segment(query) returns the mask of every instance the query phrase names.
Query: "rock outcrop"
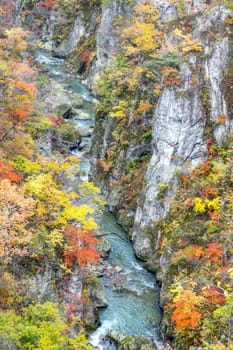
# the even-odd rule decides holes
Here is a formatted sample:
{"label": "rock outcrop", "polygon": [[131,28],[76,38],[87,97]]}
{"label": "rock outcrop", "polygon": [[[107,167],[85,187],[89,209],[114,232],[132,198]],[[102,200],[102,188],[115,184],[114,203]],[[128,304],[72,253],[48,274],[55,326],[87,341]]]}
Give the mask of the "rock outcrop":
{"label": "rock outcrop", "polygon": [[117,345],[117,349],[122,350],[154,350],[158,349],[152,340],[144,336],[131,336],[115,331],[110,331],[108,335],[107,334],[107,339],[108,339]]}
{"label": "rock outcrop", "polygon": [[[153,154],[145,178],[143,190],[138,202],[135,218],[135,223],[132,236],[135,244],[135,250],[138,256],[144,259],[148,258],[156,248],[159,237],[159,229],[156,238],[150,233],[156,230],[156,221],[165,218],[169,210],[169,199],[173,197],[177,182],[176,178],[178,174],[184,173],[196,165],[205,158],[205,145],[204,134],[208,118],[213,123],[212,132],[217,142],[221,144],[227,131],[231,131],[231,115],[222,123],[218,123],[219,117],[223,115],[228,116],[227,105],[222,90],[223,71],[229,61],[229,40],[226,35],[221,38],[210,39],[206,32],[206,28],[212,27],[217,32],[223,25],[229,11],[223,6],[216,6],[206,15],[198,17],[194,36],[199,38],[203,44],[207,58],[204,58],[204,68],[199,76],[199,82],[193,86],[192,79],[192,73],[201,58],[191,57],[189,66],[184,64],[181,70],[181,75],[184,82],[182,86],[163,90],[155,109],[153,124]],[[203,102],[205,92],[203,86],[207,86],[209,110],[207,114],[204,109]],[[168,189],[161,202],[160,190],[162,184],[168,184]]]}

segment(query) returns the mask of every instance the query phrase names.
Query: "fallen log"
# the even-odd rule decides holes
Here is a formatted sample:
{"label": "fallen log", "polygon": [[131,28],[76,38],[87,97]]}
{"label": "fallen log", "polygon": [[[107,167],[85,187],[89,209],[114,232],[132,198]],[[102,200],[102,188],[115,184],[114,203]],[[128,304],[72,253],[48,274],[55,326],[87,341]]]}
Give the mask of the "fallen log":
{"label": "fallen log", "polygon": [[93,235],[93,236],[98,238],[99,237],[105,236],[108,235],[113,235],[111,234],[115,235],[121,239],[126,242],[129,242],[129,239],[123,237],[119,234],[115,232],[111,232],[107,233],[98,233]]}

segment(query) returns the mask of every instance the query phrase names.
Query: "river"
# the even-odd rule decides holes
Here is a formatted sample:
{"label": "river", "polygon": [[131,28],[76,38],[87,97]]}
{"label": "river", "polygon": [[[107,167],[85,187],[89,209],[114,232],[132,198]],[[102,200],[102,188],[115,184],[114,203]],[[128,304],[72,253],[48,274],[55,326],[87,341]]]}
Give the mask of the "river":
{"label": "river", "polygon": [[[133,251],[132,244],[126,240],[126,234],[122,228],[117,223],[113,215],[109,213],[105,213],[102,217],[99,224],[101,232],[105,233],[109,233],[113,232],[125,238],[123,239],[113,234],[107,236],[111,244],[111,250],[108,259],[109,263],[119,267],[120,272],[114,275],[102,277],[102,281],[105,287],[106,295],[108,303],[108,307],[99,310],[99,314],[101,325],[90,337],[90,342],[94,348],[105,350],[115,349],[115,347],[102,340],[109,330],[112,329],[131,335],[136,335],[141,334],[154,339],[156,343],[159,343],[158,332],[158,328],[161,315],[158,303],[158,289],[156,285],[154,276],[142,267],[142,265],[136,258]],[[82,121],[76,118],[72,121],[77,129],[82,122],[88,127],[93,129],[94,123],[94,111],[93,98],[87,88],[80,83],[75,77],[69,74],[64,60],[53,57],[47,52],[42,50],[38,52],[37,61],[46,66],[49,76],[63,85],[69,95],[78,94],[82,96],[84,101],[82,109],[92,117],[88,120]],[[74,153],[80,158],[81,176],[81,181],[87,181],[90,162],[88,155],[88,151],[91,146],[91,142],[92,136],[82,137],[82,150],[75,150]]]}
{"label": "river", "polygon": [[[90,340],[93,345],[105,350],[109,350],[110,346],[101,340],[108,331],[112,329],[131,335],[135,335],[142,334],[155,340],[158,339],[158,326],[160,319],[160,310],[158,304],[158,290],[156,286],[154,276],[142,267],[141,263],[135,257],[131,243],[121,239],[113,234],[107,236],[111,244],[111,251],[108,258],[109,262],[113,265],[122,268],[122,272],[114,276],[106,277],[101,278],[105,286],[106,296],[109,304],[107,308],[100,309],[99,313],[101,325],[91,336]],[[121,226],[117,224],[114,216],[109,213],[105,213],[100,223],[100,230],[105,233],[110,232],[115,232],[123,237],[127,237]]]}

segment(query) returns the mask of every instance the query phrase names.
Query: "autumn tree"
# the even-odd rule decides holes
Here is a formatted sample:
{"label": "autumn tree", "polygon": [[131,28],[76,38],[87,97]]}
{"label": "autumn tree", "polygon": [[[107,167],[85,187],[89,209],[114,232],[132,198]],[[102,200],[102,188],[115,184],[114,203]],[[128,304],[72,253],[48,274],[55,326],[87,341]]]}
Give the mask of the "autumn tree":
{"label": "autumn tree", "polygon": [[175,324],[177,331],[186,330],[190,328],[198,328],[199,322],[201,318],[201,314],[198,308],[200,307],[201,302],[202,298],[198,297],[192,290],[180,290],[176,297],[175,297],[173,301],[169,306],[173,311],[171,319]]}
{"label": "autumn tree", "polygon": [[65,246],[64,255],[65,257],[64,262],[68,267],[72,267],[76,260],[81,268],[85,267],[91,264],[95,264],[99,259],[100,255],[96,250],[97,244],[97,240],[90,231],[84,231],[77,227],[71,225],[67,225],[65,229],[66,242]]}
{"label": "autumn tree", "polygon": [[136,55],[148,57],[155,57],[156,51],[162,44],[163,35],[158,25],[159,14],[157,8],[147,2],[143,2],[143,3],[136,5],[134,9],[135,15],[134,19],[134,23],[129,27],[123,30],[122,38],[124,39],[126,54],[128,56]]}
{"label": "autumn tree", "polygon": [[26,197],[23,189],[9,182],[10,181],[6,179],[1,181],[0,186],[0,230],[1,234],[0,239],[0,257],[3,262],[10,262],[14,257],[27,255],[29,247],[32,243],[33,230],[30,226],[30,221],[34,214],[37,202],[30,197]]}
{"label": "autumn tree", "polygon": [[1,116],[1,120],[0,124],[1,128],[0,137],[0,142],[3,142],[11,133],[24,124],[27,118],[34,110],[32,103],[36,91],[33,83],[31,82],[34,72],[29,63],[24,59],[22,59],[22,53],[26,50],[27,46],[25,39],[29,34],[20,28],[13,28],[5,31],[3,36],[0,40],[0,70],[1,76],[0,85],[1,101],[0,99]]}
{"label": "autumn tree", "polygon": [[0,182],[5,179],[7,179],[12,182],[18,182],[21,178],[15,171],[14,167],[15,166],[11,165],[4,163],[6,162],[0,161]]}

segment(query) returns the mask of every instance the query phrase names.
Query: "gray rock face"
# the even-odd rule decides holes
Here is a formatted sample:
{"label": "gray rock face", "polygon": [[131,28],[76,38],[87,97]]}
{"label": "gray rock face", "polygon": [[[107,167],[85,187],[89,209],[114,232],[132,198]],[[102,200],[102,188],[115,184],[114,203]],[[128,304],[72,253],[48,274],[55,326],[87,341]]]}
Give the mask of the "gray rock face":
{"label": "gray rock face", "polygon": [[57,55],[66,57],[74,51],[77,47],[79,43],[91,34],[95,32],[97,25],[97,18],[99,14],[98,11],[93,11],[91,18],[87,21],[84,14],[79,13],[75,20],[71,29],[67,36],[59,46],[57,46],[53,39],[54,33],[58,24],[62,22],[62,14],[60,14],[55,11],[51,11],[51,14],[43,28],[43,41],[45,42],[44,47],[45,49],[54,51]]}
{"label": "gray rock face", "polygon": [[203,11],[206,7],[207,6],[208,8],[208,0],[193,0],[191,1],[186,3],[185,6],[185,13],[188,14],[195,14],[199,12],[199,11]]}
{"label": "gray rock face", "polygon": [[[138,201],[138,205],[135,217],[135,223],[132,236],[136,253],[140,258],[145,259],[149,258],[156,249],[156,245],[160,234],[157,230],[157,237],[153,240],[156,229],[156,221],[165,217],[169,210],[169,199],[174,196],[176,185],[175,177],[177,173],[183,172],[195,166],[204,157],[205,149],[203,138],[203,134],[205,123],[203,116],[201,97],[201,83],[199,88],[191,85],[191,70],[183,65],[181,74],[184,82],[183,87],[174,89],[165,88],[156,107],[153,123],[153,154],[146,174],[144,187],[141,195]],[[228,118],[224,124],[218,124],[217,121],[221,114],[227,115],[227,107],[221,87],[221,82],[223,75],[223,70],[228,62],[229,44],[227,38],[213,40],[209,45],[209,39],[206,35],[206,31],[211,25],[215,31],[222,26],[228,12],[224,6],[218,6],[210,11],[208,18],[204,15],[198,18],[198,26],[194,33],[194,37],[198,38],[206,48],[207,58],[205,64],[205,77],[210,99],[210,119],[216,123],[213,129],[216,141],[220,143],[231,126]],[[164,200],[160,199],[161,184],[169,184],[168,192],[165,193]]]}
{"label": "gray rock face", "polygon": [[81,271],[79,267],[75,267],[73,272],[62,288],[62,292],[63,298],[64,303],[68,304],[72,304],[79,303],[80,300],[82,295],[83,283],[83,279]]}
{"label": "gray rock face", "polygon": [[[38,272],[27,280],[27,293],[29,300],[36,300],[40,302],[50,301],[55,302],[61,302],[65,304],[73,304],[78,303],[81,298],[83,286],[83,280],[82,275],[80,270],[77,266],[71,275],[66,279],[65,283],[61,282],[64,276],[64,272],[57,265],[56,268],[51,264],[47,263],[44,267],[44,269]],[[59,280],[59,289],[57,284]]]}
{"label": "gray rock face", "polygon": [[178,19],[178,13],[177,9],[175,5],[168,1],[163,1],[153,0],[154,4],[158,7],[160,13],[160,17],[162,21],[172,21]]}
{"label": "gray rock face", "polygon": [[[223,95],[221,84],[223,77],[223,69],[226,65],[228,61],[229,45],[228,38],[224,38],[224,39],[216,44],[212,54],[206,61],[205,67],[207,79],[207,84],[209,92],[210,97],[211,111],[210,117],[213,122],[217,122],[221,115],[228,116],[227,105]],[[225,123],[217,124],[214,129],[214,135],[216,140],[219,144],[222,142],[227,130],[230,125],[229,119],[226,119]]]}
{"label": "gray rock face", "polygon": [[95,67],[95,75],[94,80],[95,82],[108,64],[110,60],[114,57],[115,48],[118,46],[119,38],[114,32],[113,23],[114,19],[120,14],[121,10],[121,5],[119,0],[111,0],[106,3],[103,9],[101,23],[97,33],[96,39],[97,43],[97,59]]}
{"label": "gray rock face", "polygon": [[214,133],[215,138],[218,143],[221,143],[225,135],[227,130],[231,127],[229,119],[227,118],[225,122],[220,124],[218,122],[219,117],[223,115],[230,118],[228,114],[226,101],[225,101],[221,84],[223,77],[223,69],[228,63],[230,50],[229,45],[229,38],[226,36],[220,39],[210,41],[207,33],[212,32],[217,33],[222,31],[222,27],[225,20],[230,11],[223,5],[221,6],[217,6],[211,9],[207,18],[203,16],[198,19],[198,26],[194,33],[194,37],[197,37],[204,47],[204,53],[207,57],[205,61],[205,81],[208,89],[210,100],[210,117],[211,121],[215,122]]}
{"label": "gray rock face", "polygon": [[99,278],[92,276],[85,281],[86,285],[86,288],[89,293],[90,296],[93,301],[95,306],[98,307],[105,307],[108,305],[107,302],[105,294],[104,286]]}
{"label": "gray rock face", "polygon": [[55,48],[55,44],[53,41],[53,36],[55,29],[56,26],[61,20],[60,16],[54,11],[52,10],[49,17],[45,23],[42,29],[42,38],[44,43],[44,47],[45,49],[50,51],[54,49]]}
{"label": "gray rock face", "polygon": [[72,30],[67,37],[62,43],[62,44],[57,47],[54,51],[59,55],[63,56],[67,56],[74,51],[74,50],[77,46],[78,42],[86,35],[86,26],[84,22],[82,17],[78,16],[76,19]]}
{"label": "gray rock face", "polygon": [[56,278],[52,267],[48,265],[47,264],[44,271],[40,272],[39,272],[28,281],[28,292],[29,298],[35,299],[41,302],[49,301],[56,302],[58,301],[58,294],[53,282]]}
{"label": "gray rock face", "polygon": [[[127,4],[130,2],[118,0],[110,0],[106,2],[103,8],[101,22],[96,34],[96,38],[97,56],[96,62],[92,69],[90,73],[90,78],[93,86],[98,79],[103,71],[110,63],[111,59],[115,56],[118,51],[120,37],[115,28],[114,22],[118,17],[123,16],[127,18],[128,16],[132,15],[132,4]],[[140,2],[138,0],[134,3]],[[92,78],[91,75],[95,75]]]}
{"label": "gray rock face", "polygon": [[157,220],[165,217],[169,209],[168,199],[173,196],[173,190],[168,191],[163,201],[161,198],[161,186],[172,182],[175,188],[175,180],[172,180],[173,176],[183,168],[186,164],[195,165],[203,155],[204,146],[202,136],[205,123],[202,117],[202,112],[200,98],[201,92],[199,88],[193,88],[189,83],[191,72],[187,67],[183,67],[183,74],[184,84],[180,89],[168,88],[164,89],[154,113],[153,130],[153,154],[147,172],[142,197],[141,195],[135,217],[135,223],[132,237],[134,241],[134,246],[137,254],[140,258],[147,259],[152,253],[155,248],[156,243],[151,240],[152,234],[151,230]]}

